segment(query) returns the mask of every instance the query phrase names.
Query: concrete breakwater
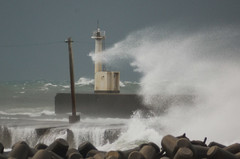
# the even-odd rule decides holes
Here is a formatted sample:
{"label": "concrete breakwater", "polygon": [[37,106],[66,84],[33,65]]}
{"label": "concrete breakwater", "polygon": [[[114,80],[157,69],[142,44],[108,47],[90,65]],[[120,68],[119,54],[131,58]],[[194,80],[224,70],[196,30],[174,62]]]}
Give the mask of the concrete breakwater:
{"label": "concrete breakwater", "polygon": [[65,140],[61,138],[57,139],[48,145],[40,143],[34,146],[35,147],[30,147],[26,142],[22,141],[16,143],[12,146],[12,150],[9,152],[4,152],[4,145],[0,143],[0,159],[12,158],[23,159],[31,158],[34,159],[83,159],[83,158],[92,159],[207,159],[240,159],[240,144],[236,143],[226,146],[216,142],[210,142],[207,146],[206,142],[207,138],[204,139],[204,141],[195,140],[191,140],[184,134],[177,137],[171,135],[167,135],[163,137],[161,143],[161,147],[152,142],[142,144],[137,147],[130,149],[122,151],[118,150],[104,151],[99,150],[91,143],[87,141],[82,143],[76,148],[70,148],[69,143]]}
{"label": "concrete breakwater", "polygon": [[[154,104],[143,104],[143,97],[136,94],[127,94],[105,93],[98,93],[92,94],[76,93],[76,107],[77,111],[88,116],[98,117],[121,118],[130,118],[134,111],[140,110],[148,115],[152,113],[152,108],[156,109],[161,108],[160,110],[154,110],[154,112],[158,111],[159,112],[164,111],[162,110],[169,107],[172,105],[177,105],[182,104],[187,105],[191,105],[194,103],[195,97],[194,95],[159,95],[153,96],[153,101],[156,101],[157,105],[158,106],[154,106]],[[55,114],[64,114],[72,111],[71,108],[71,97],[70,93],[58,93],[55,97]]]}
{"label": "concrete breakwater", "polygon": [[36,127],[14,127],[0,126],[0,141],[5,147],[6,148],[11,148],[12,145],[17,142],[23,140],[30,146],[32,147],[39,143],[49,144],[58,138],[62,138],[68,142],[70,148],[71,147],[77,147],[79,142],[89,141],[98,146],[103,145],[107,143],[111,143],[118,139],[119,135],[124,128],[124,127],[120,126],[103,128],[98,126],[92,127],[87,126],[87,127],[82,126],[81,128],[77,128],[69,126],[59,125],[54,126]]}

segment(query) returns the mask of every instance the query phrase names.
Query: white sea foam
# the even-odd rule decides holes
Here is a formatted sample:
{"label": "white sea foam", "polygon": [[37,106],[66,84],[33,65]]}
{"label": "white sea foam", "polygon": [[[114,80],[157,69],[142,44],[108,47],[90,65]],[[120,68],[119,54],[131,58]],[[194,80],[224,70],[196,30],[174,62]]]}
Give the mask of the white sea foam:
{"label": "white sea foam", "polygon": [[36,117],[44,115],[55,116],[55,112],[53,111],[45,110],[32,112],[30,112],[34,110],[31,110],[28,112],[25,111],[24,113],[22,109],[22,111],[17,111],[17,109],[12,109],[10,110],[4,111],[0,111],[0,115],[6,115],[10,116],[23,115],[31,117]]}
{"label": "white sea foam", "polygon": [[93,85],[94,83],[94,79],[87,78],[83,77],[79,78],[79,80],[74,84],[79,85]]}
{"label": "white sea foam", "polygon": [[123,83],[125,82],[120,81],[120,87],[124,87],[127,86]]}
{"label": "white sea foam", "polygon": [[[77,85],[84,85],[82,86],[90,85],[94,85],[94,79],[92,79],[84,77],[80,77],[78,81],[74,83]],[[127,83],[128,84],[137,84],[137,82],[125,81],[120,81],[120,87],[125,87]],[[66,87],[69,88],[69,87],[70,86]]]}
{"label": "white sea foam", "polygon": [[156,122],[155,118],[142,118],[142,116],[140,112],[136,112],[132,117],[131,119],[127,120],[128,121],[126,124],[126,129],[123,129],[120,136],[119,137],[114,143],[108,143],[102,146],[99,146],[99,149],[107,151],[112,150],[124,150],[133,148],[138,146],[143,143],[150,142],[154,142],[158,145],[160,146],[160,142],[162,137],[161,132],[161,130],[158,124],[158,122]]}
{"label": "white sea foam", "polygon": [[70,85],[62,85],[60,86],[66,89],[70,88]]}
{"label": "white sea foam", "polygon": [[51,129],[47,132],[43,135],[45,136],[40,136],[40,139],[39,137],[36,143],[43,143],[47,145],[49,145],[55,141],[56,139],[61,138],[67,140],[68,132],[69,131],[65,128],[55,128]]}
{"label": "white sea foam", "polygon": [[29,145],[33,146],[37,141],[37,135],[35,129],[30,127],[12,127],[8,128],[8,129],[11,136],[11,145],[12,145],[17,142],[20,141],[26,141]]}
{"label": "white sea foam", "polygon": [[47,83],[43,86],[48,87],[50,86],[51,87],[57,87],[57,85],[51,83]]}

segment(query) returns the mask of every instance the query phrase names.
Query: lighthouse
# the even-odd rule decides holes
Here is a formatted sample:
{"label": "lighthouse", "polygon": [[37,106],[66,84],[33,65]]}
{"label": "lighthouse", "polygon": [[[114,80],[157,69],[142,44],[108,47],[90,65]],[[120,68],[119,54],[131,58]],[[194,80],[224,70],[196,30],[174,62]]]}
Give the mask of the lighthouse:
{"label": "lighthouse", "polygon": [[[103,66],[102,62],[100,58],[98,58],[95,62],[95,71],[94,77],[95,81],[94,88],[94,93],[120,93],[120,88],[119,84],[120,78],[120,72],[112,71],[107,71],[103,70]],[[97,28],[97,30],[93,32],[92,37],[90,38],[95,39],[95,53],[97,56],[101,56],[103,48],[103,42],[105,39],[105,31],[101,31],[100,28]]]}

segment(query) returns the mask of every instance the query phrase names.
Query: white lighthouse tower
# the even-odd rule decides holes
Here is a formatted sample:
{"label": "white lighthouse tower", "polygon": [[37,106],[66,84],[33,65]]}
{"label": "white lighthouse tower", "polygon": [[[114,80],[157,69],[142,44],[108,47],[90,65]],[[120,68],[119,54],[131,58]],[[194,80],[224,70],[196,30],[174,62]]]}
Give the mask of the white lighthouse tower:
{"label": "white lighthouse tower", "polygon": [[[95,61],[95,79],[94,92],[97,93],[119,93],[120,91],[119,80],[120,82],[120,72],[111,72],[103,70],[102,61],[99,60]],[[101,31],[100,28],[97,28],[97,30],[93,32],[93,34],[91,38],[95,39],[95,54],[100,55],[101,55],[103,48],[103,41],[105,38],[105,31]]]}

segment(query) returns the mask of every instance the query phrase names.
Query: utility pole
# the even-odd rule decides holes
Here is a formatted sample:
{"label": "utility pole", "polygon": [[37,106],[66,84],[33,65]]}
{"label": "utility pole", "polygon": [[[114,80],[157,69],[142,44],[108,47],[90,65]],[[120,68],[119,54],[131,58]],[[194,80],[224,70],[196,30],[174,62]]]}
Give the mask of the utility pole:
{"label": "utility pole", "polygon": [[69,62],[70,76],[71,93],[72,109],[72,116],[69,116],[69,123],[74,123],[80,121],[80,115],[76,115],[76,101],[75,92],[74,75],[73,59],[72,50],[72,42],[73,42],[70,36],[65,42],[68,43],[69,58]]}

